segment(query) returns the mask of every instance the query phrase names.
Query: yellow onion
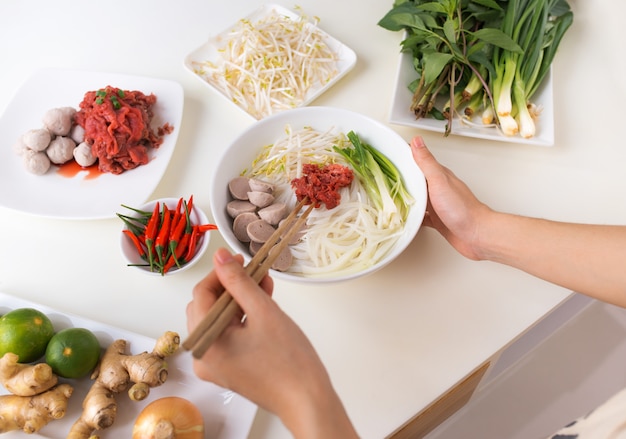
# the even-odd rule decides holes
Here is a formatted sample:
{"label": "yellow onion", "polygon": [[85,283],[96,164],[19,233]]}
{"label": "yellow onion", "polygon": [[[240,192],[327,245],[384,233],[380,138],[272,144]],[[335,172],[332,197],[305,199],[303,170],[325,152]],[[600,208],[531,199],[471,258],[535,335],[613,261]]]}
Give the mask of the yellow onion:
{"label": "yellow onion", "polygon": [[196,406],[186,399],[179,397],[172,396],[158,399],[152,402],[145,407],[138,416],[134,424],[132,435],[132,439],[204,439],[204,423],[202,415]]}

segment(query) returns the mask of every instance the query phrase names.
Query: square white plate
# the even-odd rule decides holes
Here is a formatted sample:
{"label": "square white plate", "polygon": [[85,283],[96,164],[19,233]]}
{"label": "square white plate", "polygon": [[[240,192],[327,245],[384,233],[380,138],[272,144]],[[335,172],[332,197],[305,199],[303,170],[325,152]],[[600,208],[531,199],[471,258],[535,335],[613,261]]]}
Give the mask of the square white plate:
{"label": "square white plate", "polygon": [[[455,135],[507,142],[533,145],[554,146],[554,116],[553,103],[552,72],[550,71],[537,91],[533,100],[536,104],[544,107],[536,124],[536,135],[532,138],[526,139],[518,135],[514,136],[505,136],[498,128],[464,124],[457,118],[453,119],[451,135]],[[389,119],[390,123],[418,128],[425,130],[444,133],[446,122],[427,117],[416,120],[410,109],[412,94],[408,87],[411,82],[415,80],[417,75],[412,64],[412,55],[408,53],[400,53],[396,81]],[[480,119],[475,122],[480,123]]]}
{"label": "square white plate", "polygon": [[[205,43],[187,55],[184,61],[185,67],[196,77],[211,89],[216,91],[229,102],[235,105],[250,116],[255,118],[241,106],[232,101],[225,92],[206,81],[198,71],[198,66],[203,63],[210,62],[216,63],[220,58],[219,50],[223,45],[223,40],[227,39],[229,33],[237,24],[233,24],[227,29],[211,38]],[[306,106],[331,87],[351,70],[355,66],[357,58],[353,50],[317,27],[330,49],[335,52],[338,58],[336,65],[337,75],[323,85],[317,84],[309,90],[305,98],[297,107]],[[295,21],[301,19],[299,15],[288,9],[276,4],[268,4],[261,7],[242,19],[255,23],[270,15],[274,11]],[[315,27],[314,23],[307,23],[306,26]]]}
{"label": "square white plate", "polygon": [[[246,399],[235,393],[199,379],[193,374],[191,354],[181,350],[168,359],[169,373],[167,380],[163,385],[150,390],[150,394],[146,400],[138,402],[131,401],[125,391],[117,395],[118,411],[114,424],[110,428],[97,432],[101,439],[131,438],[134,421],[144,406],[158,398],[168,396],[177,396],[187,399],[195,404],[203,415],[205,426],[205,437],[217,439],[245,439],[248,435],[258,407]],[[69,327],[82,327],[91,330],[99,340],[103,347],[118,339],[128,340],[128,353],[135,354],[153,349],[156,340],[77,316],[61,313],[51,308],[25,300],[0,292],[0,316],[14,309],[27,307],[34,308],[44,313],[51,319],[56,331]],[[57,439],[66,437],[72,425],[82,412],[81,404],[93,381],[87,377],[79,380],[60,380],[71,384],[75,389],[69,401],[68,411],[62,419],[52,421],[37,433],[27,436],[36,438]],[[0,394],[7,394],[6,390],[0,385]],[[23,433],[15,433],[18,435],[26,437]]]}
{"label": "square white plate", "polygon": [[[6,189],[0,192],[0,206],[39,216],[67,219],[98,219],[114,217],[122,203],[133,206],[143,204],[154,190],[162,177],[173,153],[181,124],[184,98],[182,86],[175,81],[119,74],[56,69],[43,69],[34,73],[20,88],[0,118],[0,134],[2,141],[0,152],[0,185]],[[173,131],[163,137],[163,143],[156,149],[151,149],[149,163],[118,175],[103,173],[92,179],[88,171],[82,171],[71,178],[58,172],[58,167],[54,166],[44,175],[33,175],[24,168],[21,157],[15,153],[13,146],[21,135],[32,128],[41,128],[43,113],[52,108],[68,106],[78,108],[86,92],[103,88],[107,85],[156,95],[157,101],[154,108],[153,126],[160,126],[167,122],[173,127]]]}

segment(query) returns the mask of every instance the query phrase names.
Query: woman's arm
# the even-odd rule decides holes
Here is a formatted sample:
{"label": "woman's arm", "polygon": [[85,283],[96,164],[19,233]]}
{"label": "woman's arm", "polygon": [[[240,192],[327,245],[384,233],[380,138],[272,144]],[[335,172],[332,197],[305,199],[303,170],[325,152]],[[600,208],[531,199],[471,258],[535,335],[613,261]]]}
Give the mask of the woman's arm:
{"label": "woman's arm", "polygon": [[609,303],[626,307],[626,227],[567,223],[505,214],[494,213],[481,229],[480,250],[483,258],[515,267],[550,282]]}
{"label": "woman's arm", "polygon": [[426,177],[429,192],[428,213],[424,223],[436,229],[462,254],[471,259],[494,261],[514,267],[550,282],[606,302],[626,307],[626,226],[611,226],[567,223],[496,212],[477,199],[466,185],[448,169],[439,164],[429,151],[420,137],[415,137],[411,144],[414,159]]}

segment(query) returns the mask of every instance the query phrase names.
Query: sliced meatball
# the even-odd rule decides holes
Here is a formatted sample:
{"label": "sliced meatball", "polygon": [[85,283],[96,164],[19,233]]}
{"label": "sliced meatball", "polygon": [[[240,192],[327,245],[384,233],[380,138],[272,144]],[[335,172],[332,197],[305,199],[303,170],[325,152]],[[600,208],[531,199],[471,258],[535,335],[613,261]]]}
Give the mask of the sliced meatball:
{"label": "sliced meatball", "polygon": [[247,233],[251,241],[261,243],[265,243],[271,236],[274,233],[275,229],[272,225],[264,220],[260,219],[247,224]]}
{"label": "sliced meatball", "polygon": [[278,224],[282,219],[286,217],[288,213],[286,204],[282,203],[275,203],[271,205],[259,210],[258,213],[259,217],[274,226]]}
{"label": "sliced meatball", "polygon": [[247,193],[250,203],[260,208],[263,208],[268,206],[274,202],[275,198],[272,194],[266,192],[256,191],[252,191]]}
{"label": "sliced meatball", "polygon": [[263,245],[263,243],[259,243],[254,241],[250,241],[249,246],[249,250],[252,256],[256,255]]}
{"label": "sliced meatball", "polygon": [[274,191],[274,185],[271,183],[261,180],[253,178],[249,179],[249,185],[251,190],[254,191],[269,193],[273,193]]}
{"label": "sliced meatball", "polygon": [[226,208],[227,212],[231,218],[235,218],[239,215],[243,213],[255,213],[258,207],[248,201],[240,200],[233,200],[227,204]]}
{"label": "sliced meatball", "polygon": [[248,193],[251,189],[247,177],[236,177],[229,182],[228,187],[231,195],[234,199],[243,200],[248,200]]}
{"label": "sliced meatball", "polygon": [[[290,241],[289,239],[289,244],[295,244],[299,242],[306,233],[306,222],[292,235]],[[289,227],[281,234],[281,238],[285,237],[287,233],[291,232],[290,228],[294,226],[298,218],[293,218],[293,224]],[[288,220],[285,218],[279,222],[279,227],[282,226],[283,222]]]}
{"label": "sliced meatball", "polygon": [[[271,267],[273,269],[277,271],[281,271],[281,272],[285,271],[292,265],[293,257],[291,251],[288,246],[283,248],[279,255],[274,262]],[[278,246],[274,246],[269,252],[269,256],[278,251]]]}
{"label": "sliced meatball", "polygon": [[259,218],[256,214],[252,213],[242,213],[235,218],[233,222],[233,232],[236,238],[240,241],[245,243],[250,242],[250,237],[248,236],[247,227],[250,223],[258,220]]}

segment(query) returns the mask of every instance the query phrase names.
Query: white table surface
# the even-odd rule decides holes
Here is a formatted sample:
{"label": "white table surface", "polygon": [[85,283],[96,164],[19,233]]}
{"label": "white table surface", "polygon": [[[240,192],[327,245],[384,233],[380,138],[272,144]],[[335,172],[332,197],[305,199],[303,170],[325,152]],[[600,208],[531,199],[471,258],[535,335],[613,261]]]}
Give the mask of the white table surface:
{"label": "white table surface", "polygon": [[[394,264],[362,280],[320,288],[277,282],[275,299],[302,327],[321,355],[356,427],[364,438],[384,437],[545,316],[572,293],[507,267],[468,261],[454,252],[433,230],[422,230],[407,251]],[[183,57],[221,29],[256,8],[259,3],[251,0],[213,1],[115,0],[104,3],[61,0],[15,1],[0,1],[0,111],[4,110],[23,80],[40,67],[61,67],[159,77],[179,81],[185,89],[184,118],[176,150],[164,177],[150,198],[193,194],[197,204],[209,212],[207,168],[216,154],[252,121],[203,85],[183,68]],[[626,187],[622,105],[626,100],[626,81],[621,18],[626,7],[608,0],[570,0],[576,20],[562,44],[554,64],[554,83],[556,144],[552,147],[524,146],[422,132],[437,158],[464,179],[479,197],[497,209],[555,219],[586,222],[624,223],[626,219]],[[118,249],[119,220],[72,221],[44,219],[0,207],[0,287],[1,291],[156,338],[166,328],[186,334],[184,311],[194,285],[211,267],[211,251],[225,243],[216,234],[202,263],[175,277],[148,277],[124,266]],[[301,6],[307,14],[320,17],[320,26],[356,51],[359,60],[354,70],[314,103],[352,109],[387,123],[401,36],[378,27],[375,23],[391,8],[392,1],[303,0],[283,6]],[[278,419],[260,409],[249,436],[258,439],[290,437]],[[409,127],[391,126],[408,141],[418,131]],[[11,147],[15,139],[1,138],[3,148]]]}

